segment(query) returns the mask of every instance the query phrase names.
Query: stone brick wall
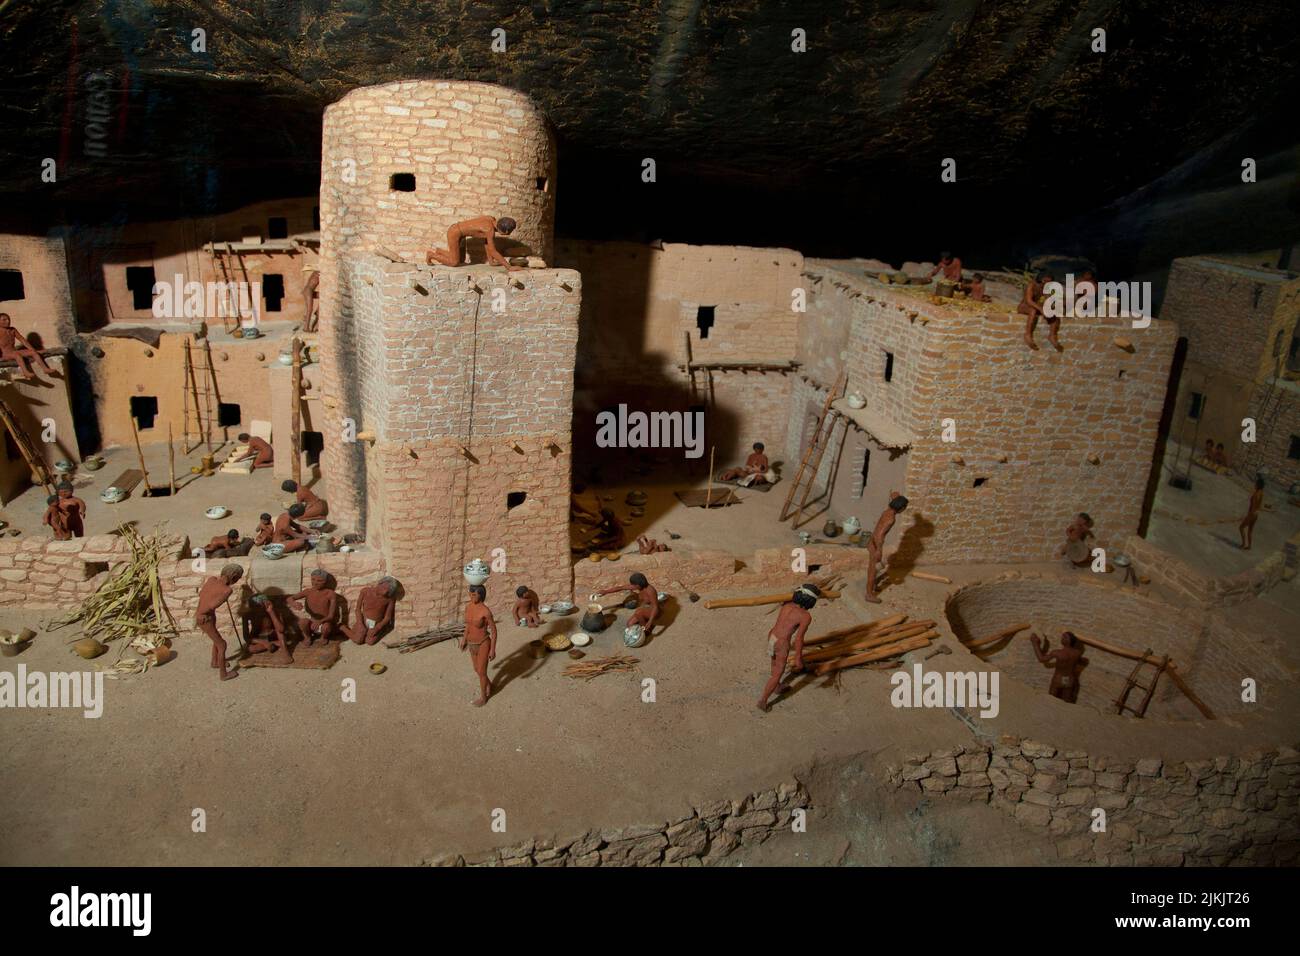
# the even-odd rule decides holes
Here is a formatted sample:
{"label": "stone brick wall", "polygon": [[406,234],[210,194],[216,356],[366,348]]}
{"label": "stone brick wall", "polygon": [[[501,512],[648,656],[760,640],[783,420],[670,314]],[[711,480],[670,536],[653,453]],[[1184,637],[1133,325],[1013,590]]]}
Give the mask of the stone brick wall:
{"label": "stone brick wall", "polygon": [[[512,238],[549,261],[552,251],[555,187],[554,145],[544,118],[526,95],[497,86],[466,82],[405,81],[357,89],[325,110],[320,205],[321,234],[320,335],[324,376],[322,391],[326,418],[322,470],[332,478],[331,506],[341,524],[366,528],[366,466],[360,446],[339,442],[343,419],[376,416],[377,383],[383,380],[373,323],[358,327],[354,319],[354,298],[378,317],[371,294],[355,285],[355,277],[343,264],[348,257],[379,250],[405,261],[423,263],[428,247],[445,245],[447,229],[456,222],[485,214],[514,217],[519,225]],[[390,189],[393,174],[414,173],[414,192]],[[471,244],[471,259],[482,252]]]}
{"label": "stone brick wall", "polygon": [[613,828],[590,830],[576,837],[536,839],[505,847],[470,854],[444,853],[423,860],[425,866],[550,866],[596,867],[601,866],[694,866],[718,864],[738,848],[759,845],[779,831],[791,831],[797,811],[809,807],[809,794],[797,780],[735,800],[720,800],[665,821]]}
{"label": "stone brick wall", "polygon": [[1253,568],[1231,575],[1215,577],[1203,573],[1189,564],[1134,534],[1124,539],[1122,550],[1133,560],[1135,570],[1166,590],[1195,604],[1222,607],[1234,605],[1265,592],[1282,580],[1287,566],[1285,552],[1270,555]]}
{"label": "stone brick wall", "polygon": [[16,270],[23,275],[24,298],[0,301],[0,311],[10,314],[13,327],[33,341],[38,347],[51,348],[68,345],[75,336],[76,326],[68,274],[65,244],[60,236],[32,236],[0,233],[0,270]]}
{"label": "stone brick wall", "polygon": [[[1066,319],[1062,330],[1063,354],[1045,346],[1033,353],[1022,344],[1023,317],[1008,312],[972,313],[942,306],[819,265],[818,298],[827,301],[826,313],[848,324],[849,389],[863,392],[868,411],[911,433],[905,493],[912,500],[895,533],[904,556],[920,561],[1021,561],[1049,559],[1062,542],[1064,524],[1076,511],[1090,512],[1102,542],[1137,530],[1177,331],[1170,323],[1156,321],[1146,330],[1133,330],[1129,319]],[[883,382],[883,351],[894,352],[892,382]],[[943,419],[955,420],[956,442],[942,442]],[[1115,339],[1129,340],[1131,351],[1116,346]]]}
{"label": "stone brick wall", "polygon": [[[570,596],[571,580],[568,529],[574,355],[582,290],[580,276],[569,270],[534,269],[506,276],[502,271],[474,265],[457,270],[393,262],[376,255],[351,255],[344,270],[353,277],[353,324],[361,340],[354,355],[355,395],[363,416],[360,427],[374,434],[375,442],[358,441],[364,470],[368,541],[386,555],[392,574],[405,584],[413,617],[428,626],[457,616],[464,597],[463,565],[478,556],[489,562],[496,547],[506,551],[507,570],[492,577],[489,602],[496,613],[507,613],[516,585],[527,584],[552,599]],[[495,291],[504,292],[502,312],[494,311]],[[524,494],[523,501],[512,505],[511,493]]]}
{"label": "stone brick wall", "polygon": [[[1061,750],[1049,743],[1005,735],[996,742],[979,742],[913,755],[889,770],[889,780],[897,787],[916,794],[990,804],[1013,815],[1020,823],[1055,837],[1062,858],[1078,863],[1172,866],[1289,865],[1300,859],[1300,755],[1293,747],[1185,761],[1167,761],[1158,756],[1124,761],[1080,750]],[[1106,811],[1106,831],[1092,832],[1095,807]]]}
{"label": "stone brick wall", "polygon": [[[113,566],[129,558],[129,547],[118,535],[102,534],[65,542],[32,538],[17,541],[10,539],[0,540],[0,606],[18,606],[26,609],[71,611],[108,581]],[[246,569],[240,586],[258,587],[256,568],[265,565],[250,558],[209,559],[207,573],[194,572],[190,558],[178,558],[160,564],[159,579],[165,601],[182,633],[198,633],[192,624],[202,582],[227,563],[237,563]],[[308,554],[303,561],[303,580],[318,566],[332,575],[349,609],[363,587],[376,581],[386,573],[383,556],[374,550],[366,549],[348,554],[340,553]],[[403,626],[407,606],[405,601],[398,607],[398,624]],[[174,539],[175,554],[183,554],[183,541]]]}

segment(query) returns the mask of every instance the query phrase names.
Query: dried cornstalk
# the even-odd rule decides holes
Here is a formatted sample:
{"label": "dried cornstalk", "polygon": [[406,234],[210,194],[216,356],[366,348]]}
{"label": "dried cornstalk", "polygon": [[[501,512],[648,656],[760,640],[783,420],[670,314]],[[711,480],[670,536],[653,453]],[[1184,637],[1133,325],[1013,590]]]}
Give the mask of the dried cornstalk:
{"label": "dried cornstalk", "polygon": [[112,569],[108,580],[73,613],[46,626],[47,632],[78,623],[83,634],[105,643],[124,637],[156,646],[163,638],[177,635],[176,624],[164,601],[158,571],[164,552],[171,549],[159,530],[145,537],[131,525],[123,524],[116,530],[131,549],[131,557]]}

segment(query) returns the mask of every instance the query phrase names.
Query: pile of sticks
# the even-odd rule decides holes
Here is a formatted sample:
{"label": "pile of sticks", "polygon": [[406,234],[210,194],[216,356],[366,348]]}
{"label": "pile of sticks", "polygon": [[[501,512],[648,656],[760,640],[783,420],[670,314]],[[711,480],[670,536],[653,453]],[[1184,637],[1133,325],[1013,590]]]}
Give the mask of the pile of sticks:
{"label": "pile of sticks", "polygon": [[449,640],[458,639],[464,634],[465,624],[462,622],[440,626],[427,631],[393,642],[387,642],[383,645],[389,649],[398,649],[400,653],[407,653]]}
{"label": "pile of sticks", "polygon": [[589,681],[607,672],[632,670],[639,662],[638,658],[622,655],[618,655],[588,661],[584,661],[568,665],[562,673],[565,677],[580,678]]}
{"label": "pile of sticks", "polygon": [[[897,666],[901,655],[927,646],[938,637],[934,620],[908,622],[907,614],[900,614],[833,631],[804,641],[803,659],[805,671],[818,675],[828,674],[847,668],[863,665],[877,669],[889,669]],[[791,653],[790,666],[795,662]]]}
{"label": "pile of sticks", "polygon": [[105,643],[124,637],[133,642],[143,638],[146,645],[155,647],[164,637],[177,635],[176,624],[163,599],[158,570],[164,551],[171,549],[159,531],[147,536],[142,535],[132,525],[123,524],[116,531],[130,546],[131,557],[112,571],[107,581],[72,614],[49,624],[46,630],[51,631],[73,624],[80,624],[84,635]]}

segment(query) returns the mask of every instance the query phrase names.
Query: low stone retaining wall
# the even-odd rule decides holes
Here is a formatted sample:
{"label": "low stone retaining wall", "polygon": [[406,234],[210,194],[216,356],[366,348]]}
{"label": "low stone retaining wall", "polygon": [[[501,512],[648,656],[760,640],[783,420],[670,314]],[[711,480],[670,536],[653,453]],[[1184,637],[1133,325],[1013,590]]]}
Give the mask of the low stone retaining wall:
{"label": "low stone retaining wall", "polygon": [[1214,606],[1231,606],[1263,593],[1281,581],[1287,568],[1286,554],[1278,551],[1254,567],[1233,575],[1218,577],[1207,575],[1136,535],[1131,535],[1124,542],[1123,551],[1132,558],[1138,573],[1167,589],[1198,604]]}
{"label": "low stone retaining wall", "polygon": [[706,866],[722,860],[740,847],[761,844],[779,830],[790,830],[795,810],[809,807],[809,795],[798,780],[733,801],[724,800],[692,810],[689,814],[663,822],[587,832],[566,840],[533,840],[468,856],[451,853],[422,861],[424,865],[439,866]]}
{"label": "low stone retaining wall", "polygon": [[[65,541],[33,539],[0,541],[0,606],[20,606],[26,609],[71,611],[107,581],[113,564],[129,559],[130,547],[118,535],[106,534]],[[237,563],[246,569],[243,583],[248,583],[253,558],[209,559],[206,573],[194,572],[190,558],[162,561],[158,571],[164,599],[181,632],[190,632],[201,583],[227,563]],[[339,592],[351,607],[362,587],[384,576],[384,560],[378,552],[363,550],[351,553],[309,553],[303,561],[304,580],[313,568],[321,567],[334,577]],[[175,553],[180,555],[182,543],[178,537],[175,542]]]}
{"label": "low stone retaining wall", "polygon": [[[1291,747],[1175,763],[1157,757],[1126,761],[1057,748],[1049,744],[1005,735],[993,744],[974,743],[916,755],[887,771],[892,785],[928,796],[988,803],[1014,815],[1019,822],[1058,837],[1058,851],[1063,859],[1112,865],[1283,865],[1300,861],[1300,752]],[[1091,832],[1095,807],[1106,811],[1106,832]]]}

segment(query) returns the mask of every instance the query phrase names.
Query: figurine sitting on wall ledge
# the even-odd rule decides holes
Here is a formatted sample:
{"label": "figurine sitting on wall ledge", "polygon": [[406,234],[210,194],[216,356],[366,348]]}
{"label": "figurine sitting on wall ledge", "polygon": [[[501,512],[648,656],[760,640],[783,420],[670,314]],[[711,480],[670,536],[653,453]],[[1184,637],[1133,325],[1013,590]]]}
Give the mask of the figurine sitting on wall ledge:
{"label": "figurine sitting on wall ledge", "polygon": [[6,313],[0,313],[0,360],[11,360],[16,362],[19,372],[19,377],[25,380],[32,380],[35,376],[31,367],[32,360],[36,361],[45,373],[52,376],[53,371],[39,351],[33,348],[26,338],[12,326],[10,316]]}
{"label": "figurine sitting on wall ledge", "polygon": [[428,251],[425,261],[430,265],[437,263],[451,267],[457,267],[463,264],[466,255],[465,240],[469,238],[480,238],[485,240],[487,264],[503,266],[512,271],[521,267],[512,266],[496,247],[494,240],[496,233],[507,236],[513,232],[517,225],[514,219],[505,216],[499,219],[485,215],[451,225],[447,235],[448,250],[433,249]]}

